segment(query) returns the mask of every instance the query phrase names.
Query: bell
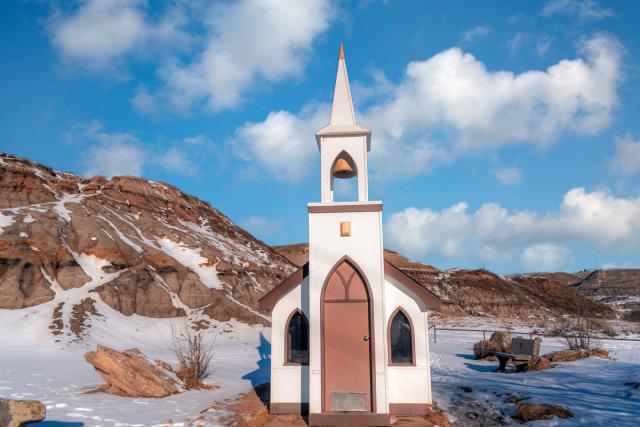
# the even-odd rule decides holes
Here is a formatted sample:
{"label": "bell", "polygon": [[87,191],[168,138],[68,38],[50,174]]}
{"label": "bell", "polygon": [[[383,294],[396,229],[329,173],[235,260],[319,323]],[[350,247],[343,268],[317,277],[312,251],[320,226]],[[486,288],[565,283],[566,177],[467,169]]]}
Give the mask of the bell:
{"label": "bell", "polygon": [[333,176],[337,178],[344,179],[350,178],[355,176],[355,172],[351,165],[343,158],[339,158],[336,162],[333,171]]}

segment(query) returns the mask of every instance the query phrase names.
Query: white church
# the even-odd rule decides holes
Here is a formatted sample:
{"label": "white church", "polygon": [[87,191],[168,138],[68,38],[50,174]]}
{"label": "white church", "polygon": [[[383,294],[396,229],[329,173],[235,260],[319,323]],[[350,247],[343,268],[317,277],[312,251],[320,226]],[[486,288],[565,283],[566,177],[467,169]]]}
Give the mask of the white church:
{"label": "white church", "polygon": [[[343,51],[341,44],[330,123],[315,134],[321,158],[321,202],[308,204],[309,226],[309,262],[261,299],[260,308],[272,314],[271,347],[271,376],[270,411],[275,414],[296,414],[308,412],[310,425],[389,426],[391,415],[420,415],[426,413],[432,401],[428,333],[428,312],[440,307],[437,297],[383,258],[382,202],[368,200],[367,156],[371,148],[371,131],[356,122]],[[350,178],[357,180],[357,201],[334,202],[334,180]]]}

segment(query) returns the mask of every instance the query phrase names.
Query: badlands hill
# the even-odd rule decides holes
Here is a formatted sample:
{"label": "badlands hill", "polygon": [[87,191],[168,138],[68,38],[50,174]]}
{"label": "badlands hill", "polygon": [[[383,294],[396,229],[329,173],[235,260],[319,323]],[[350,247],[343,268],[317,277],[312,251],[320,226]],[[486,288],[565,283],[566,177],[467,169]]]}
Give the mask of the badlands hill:
{"label": "badlands hill", "polygon": [[[442,304],[442,314],[453,316],[496,316],[510,318],[552,318],[567,314],[576,316],[585,313],[592,317],[612,318],[615,314],[610,307],[580,294],[570,287],[558,277],[549,277],[522,275],[508,277],[500,276],[486,270],[453,269],[442,271],[430,265],[410,260],[395,252],[385,249],[385,258],[405,273],[440,297]],[[273,248],[299,267],[308,260],[308,244],[295,244]]]}
{"label": "badlands hill", "polygon": [[234,318],[247,323],[268,323],[268,319],[255,309],[260,297],[295,270],[294,266],[271,248],[231,222],[226,216],[208,204],[169,185],[133,177],[86,178],[53,170],[25,159],[0,153],[0,309],[15,309],[43,305],[52,308],[50,329],[55,333],[80,333],[92,316],[100,316],[96,302],[104,303],[125,315],[136,314],[149,317],[171,317],[200,314],[222,321]]}

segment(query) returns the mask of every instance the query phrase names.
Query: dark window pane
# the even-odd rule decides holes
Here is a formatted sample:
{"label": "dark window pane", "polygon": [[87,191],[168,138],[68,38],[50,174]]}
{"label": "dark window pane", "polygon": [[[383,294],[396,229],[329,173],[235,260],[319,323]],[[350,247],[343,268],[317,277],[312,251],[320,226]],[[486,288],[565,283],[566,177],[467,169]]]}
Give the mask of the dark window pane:
{"label": "dark window pane", "polygon": [[290,320],[288,327],[288,341],[289,345],[288,354],[288,363],[308,364],[309,357],[308,344],[308,324],[305,317],[298,312],[296,312]]}
{"label": "dark window pane", "polygon": [[391,329],[391,357],[392,363],[413,363],[412,344],[412,335],[411,326],[407,318],[403,312],[399,311],[392,320]]}

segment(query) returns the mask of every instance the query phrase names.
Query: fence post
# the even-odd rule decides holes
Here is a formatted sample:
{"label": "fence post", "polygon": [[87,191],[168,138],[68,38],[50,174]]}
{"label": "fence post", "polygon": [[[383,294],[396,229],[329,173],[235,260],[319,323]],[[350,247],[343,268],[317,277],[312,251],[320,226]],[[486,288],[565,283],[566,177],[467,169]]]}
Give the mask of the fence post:
{"label": "fence post", "polygon": [[434,343],[437,343],[436,328],[436,326],[435,323],[433,327],[434,331]]}
{"label": "fence post", "polygon": [[483,330],[483,340],[486,340],[486,337],[485,330]]}

